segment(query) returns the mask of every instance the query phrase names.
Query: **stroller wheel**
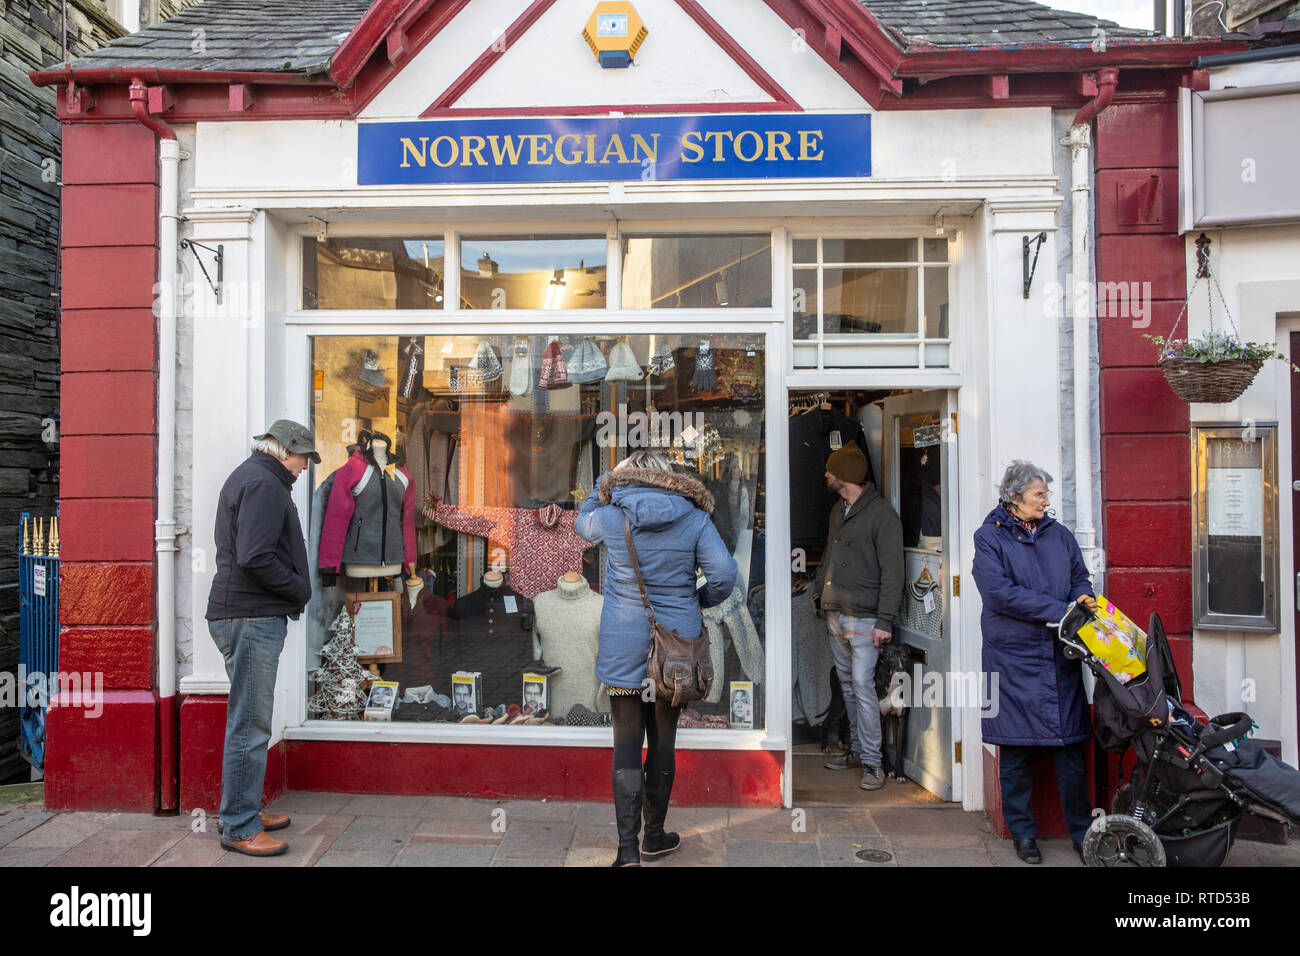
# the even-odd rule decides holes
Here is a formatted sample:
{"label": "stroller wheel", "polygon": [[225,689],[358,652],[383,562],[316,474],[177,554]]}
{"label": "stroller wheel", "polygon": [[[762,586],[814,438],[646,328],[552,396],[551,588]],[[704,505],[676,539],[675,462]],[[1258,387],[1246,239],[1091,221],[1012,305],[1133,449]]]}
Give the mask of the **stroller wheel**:
{"label": "stroller wheel", "polygon": [[1149,826],[1135,818],[1124,814],[1112,814],[1098,817],[1089,828],[1083,843],[1083,857],[1085,865],[1111,867],[1118,866],[1163,867],[1167,864],[1164,848],[1157,835]]}

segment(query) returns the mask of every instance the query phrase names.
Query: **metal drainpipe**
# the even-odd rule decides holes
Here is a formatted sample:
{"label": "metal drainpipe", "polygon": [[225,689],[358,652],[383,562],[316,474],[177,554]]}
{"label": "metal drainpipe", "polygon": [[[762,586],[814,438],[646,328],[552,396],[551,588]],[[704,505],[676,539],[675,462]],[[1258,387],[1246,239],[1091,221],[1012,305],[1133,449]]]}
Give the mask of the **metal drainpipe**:
{"label": "metal drainpipe", "polygon": [[1072,159],[1072,270],[1075,288],[1071,290],[1073,323],[1074,431],[1076,520],[1075,534],[1089,568],[1094,575],[1102,571],[1102,557],[1097,545],[1091,482],[1092,469],[1091,440],[1091,303],[1095,302],[1095,296],[1087,296],[1088,308],[1080,308],[1079,286],[1092,289],[1092,234],[1090,214],[1091,121],[1110,104],[1118,84],[1118,68],[1103,68],[1098,75],[1099,94],[1075,116],[1068,138]]}
{"label": "metal drainpipe", "polygon": [[157,573],[157,607],[160,780],[159,806],[163,812],[179,808],[178,741],[175,647],[175,563],[177,530],[174,511],[175,489],[176,303],[179,211],[178,172],[180,149],[175,132],[162,120],[148,112],[146,82],[134,78],[129,89],[131,108],[136,120],[159,136],[160,187],[159,208],[159,340],[157,476],[157,515],[155,526]]}

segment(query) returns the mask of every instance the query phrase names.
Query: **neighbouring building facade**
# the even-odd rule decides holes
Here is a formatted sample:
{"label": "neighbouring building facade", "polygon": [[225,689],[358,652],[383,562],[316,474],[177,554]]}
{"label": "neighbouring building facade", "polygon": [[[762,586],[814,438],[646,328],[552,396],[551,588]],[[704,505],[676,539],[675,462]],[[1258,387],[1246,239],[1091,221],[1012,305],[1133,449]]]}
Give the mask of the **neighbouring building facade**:
{"label": "neighbouring building facade", "polygon": [[[1175,640],[1185,686],[1200,688],[1190,606],[1188,411],[1165,387],[1144,334],[1178,313],[1187,285],[1179,216],[1179,95],[1205,86],[1196,58],[1245,48],[1234,40],[1168,39],[1017,0],[978,5],[806,0],[640,0],[383,0],[312,7],[211,0],[121,44],[33,75],[58,90],[67,181],[83,184],[64,245],[63,459],[64,481],[63,642],[71,661],[110,676],[104,715],[90,721],[75,706],[50,712],[49,805],[173,810],[216,806],[227,682],[203,619],[212,573],[214,503],[223,480],[267,422],[285,416],[314,425],[323,461],[294,486],[318,580],[282,657],[268,788],[602,799],[607,788],[609,734],[591,669],[604,571],[600,551],[573,533],[574,515],[600,475],[636,447],[655,446],[706,481],[743,580],[705,624],[721,674],[715,693],[683,715],[679,791],[684,802],[786,805],[799,801],[805,750],[830,698],[806,586],[825,542],[821,471],[826,451],[854,439],[866,448],[875,480],[903,517],[908,583],[901,633],[940,686],[912,706],[904,768],[926,790],[997,818],[997,752],[979,737],[980,635],[970,545],[1008,461],[1028,457],[1058,476],[1058,507],[1108,594],[1138,621],[1158,610]],[[396,707],[364,721],[360,683],[373,676],[395,684]],[[1077,287],[1135,292],[1124,300],[1076,295]],[[1294,716],[1278,710],[1277,739],[1294,741]],[[1099,794],[1115,769],[1095,761]]]}
{"label": "neighbouring building facade", "polygon": [[[6,356],[0,368],[0,444],[5,456],[0,474],[0,538],[16,546],[23,511],[46,520],[54,514],[59,493],[58,419],[59,373],[60,126],[53,89],[33,87],[27,73],[89,52],[191,4],[192,0],[130,10],[127,4],[74,0],[56,4],[45,0],[14,0],[0,11],[0,126],[0,225],[0,347]],[[15,546],[0,558],[0,674],[16,675],[19,655],[18,572]],[[30,769],[16,751],[18,708],[0,708],[0,782]]]}

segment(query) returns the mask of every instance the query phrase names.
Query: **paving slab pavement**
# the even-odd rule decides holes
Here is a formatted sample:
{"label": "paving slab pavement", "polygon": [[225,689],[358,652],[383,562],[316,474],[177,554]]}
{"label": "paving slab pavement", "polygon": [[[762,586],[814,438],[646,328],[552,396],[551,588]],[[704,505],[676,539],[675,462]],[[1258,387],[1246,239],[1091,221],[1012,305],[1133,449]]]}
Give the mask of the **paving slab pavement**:
{"label": "paving slab pavement", "polygon": [[[276,833],[290,844],[286,855],[262,860],[223,850],[212,816],[50,812],[24,794],[22,803],[0,803],[0,866],[403,866],[463,867],[468,866],[608,866],[618,843],[610,804],[569,801],[500,801],[451,797],[287,792],[269,808],[292,815],[291,827]],[[1023,867],[1009,841],[997,838],[984,814],[966,812],[954,805],[934,803],[884,806],[781,808],[671,807],[667,826],[683,835],[680,851],[649,866],[789,867],[793,866],[884,867],[905,866]],[[1300,838],[1284,846],[1238,841],[1228,860],[1229,866],[1300,866]],[[1040,839],[1045,867],[1077,867],[1081,864],[1067,839]]]}

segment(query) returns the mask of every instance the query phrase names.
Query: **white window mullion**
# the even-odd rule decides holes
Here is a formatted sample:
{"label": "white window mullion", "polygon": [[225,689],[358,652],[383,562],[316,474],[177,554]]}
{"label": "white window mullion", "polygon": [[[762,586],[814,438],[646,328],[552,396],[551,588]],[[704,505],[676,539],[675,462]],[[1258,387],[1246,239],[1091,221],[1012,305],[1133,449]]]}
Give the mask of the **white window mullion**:
{"label": "white window mullion", "polygon": [[460,231],[448,230],[444,235],[444,258],[443,309],[447,311],[456,311],[460,309],[460,280],[461,276],[460,249]]}

